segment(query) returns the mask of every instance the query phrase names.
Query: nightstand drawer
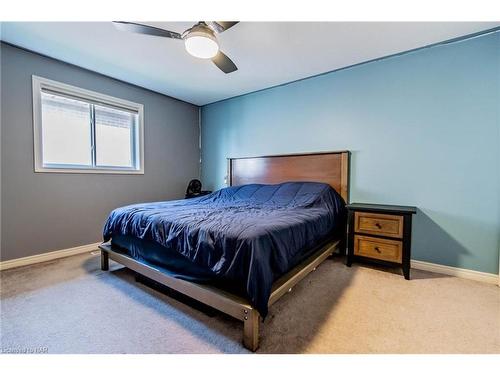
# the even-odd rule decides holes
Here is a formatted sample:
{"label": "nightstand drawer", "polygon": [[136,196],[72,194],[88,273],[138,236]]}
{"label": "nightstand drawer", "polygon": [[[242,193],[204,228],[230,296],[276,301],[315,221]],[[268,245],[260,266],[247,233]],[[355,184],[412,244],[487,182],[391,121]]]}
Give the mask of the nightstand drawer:
{"label": "nightstand drawer", "polygon": [[383,239],[365,236],[354,235],[354,255],[355,255],[400,263],[402,262],[402,242],[393,240]]}
{"label": "nightstand drawer", "polygon": [[369,212],[355,212],[355,232],[387,236],[389,237],[402,238],[403,234],[403,216],[373,213]]}

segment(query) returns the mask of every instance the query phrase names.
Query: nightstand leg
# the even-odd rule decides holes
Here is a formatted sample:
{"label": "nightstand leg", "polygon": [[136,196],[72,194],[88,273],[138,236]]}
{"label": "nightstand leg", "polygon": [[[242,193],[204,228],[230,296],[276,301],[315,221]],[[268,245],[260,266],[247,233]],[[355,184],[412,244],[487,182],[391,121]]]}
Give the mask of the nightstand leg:
{"label": "nightstand leg", "polygon": [[354,235],[354,215],[353,211],[349,210],[348,213],[347,223],[346,244],[346,266],[351,267],[353,259],[353,255]]}
{"label": "nightstand leg", "polygon": [[350,237],[349,237],[346,242],[346,248],[345,246],[346,256],[346,263],[345,261],[346,266],[351,267],[353,259],[353,253],[351,250],[352,242]]}
{"label": "nightstand leg", "polygon": [[352,257],[348,252],[347,256],[346,261],[345,265],[346,263],[346,266],[351,267],[352,265]]}
{"label": "nightstand leg", "polygon": [[406,280],[410,280],[410,266],[408,265],[403,265],[403,273]]}
{"label": "nightstand leg", "polygon": [[411,214],[406,214],[408,215],[404,215],[404,225],[403,248],[403,273],[406,280],[410,280],[411,253],[411,238],[412,218]]}

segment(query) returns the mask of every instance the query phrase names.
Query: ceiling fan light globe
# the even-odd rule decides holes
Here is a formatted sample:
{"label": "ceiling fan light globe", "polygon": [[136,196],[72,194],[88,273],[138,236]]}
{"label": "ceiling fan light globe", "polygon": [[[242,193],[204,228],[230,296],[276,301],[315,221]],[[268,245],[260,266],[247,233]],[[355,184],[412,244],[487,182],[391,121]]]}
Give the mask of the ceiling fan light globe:
{"label": "ceiling fan light globe", "polygon": [[195,57],[204,59],[208,59],[212,58],[216,56],[219,50],[219,46],[215,38],[208,34],[200,33],[190,33],[185,39],[185,47],[188,53]]}

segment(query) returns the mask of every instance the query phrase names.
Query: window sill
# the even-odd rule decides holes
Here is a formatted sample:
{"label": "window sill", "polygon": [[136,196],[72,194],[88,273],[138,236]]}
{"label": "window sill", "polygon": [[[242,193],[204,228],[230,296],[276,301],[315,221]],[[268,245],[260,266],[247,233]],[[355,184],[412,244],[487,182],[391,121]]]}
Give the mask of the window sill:
{"label": "window sill", "polygon": [[126,169],[120,170],[122,169],[115,169],[97,168],[93,169],[77,168],[45,168],[36,168],[34,172],[37,173],[58,173],[67,174],[65,173],[74,174],[115,174],[138,175],[144,175],[144,170]]}

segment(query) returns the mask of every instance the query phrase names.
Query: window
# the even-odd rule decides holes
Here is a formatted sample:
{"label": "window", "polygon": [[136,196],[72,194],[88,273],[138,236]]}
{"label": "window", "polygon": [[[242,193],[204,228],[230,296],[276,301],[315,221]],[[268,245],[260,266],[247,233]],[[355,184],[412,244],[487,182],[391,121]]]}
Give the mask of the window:
{"label": "window", "polygon": [[36,172],[99,173],[125,173],[144,174],[143,145],[143,109],[142,105],[38,77],[33,76],[34,159]]}

